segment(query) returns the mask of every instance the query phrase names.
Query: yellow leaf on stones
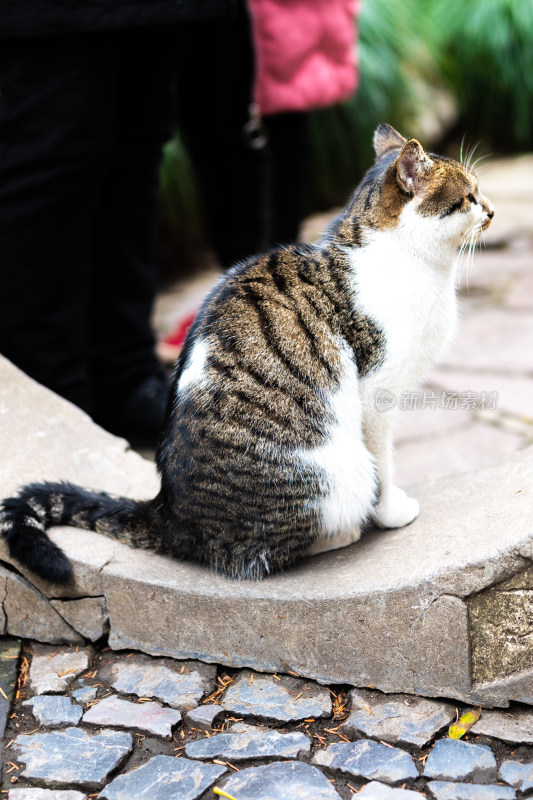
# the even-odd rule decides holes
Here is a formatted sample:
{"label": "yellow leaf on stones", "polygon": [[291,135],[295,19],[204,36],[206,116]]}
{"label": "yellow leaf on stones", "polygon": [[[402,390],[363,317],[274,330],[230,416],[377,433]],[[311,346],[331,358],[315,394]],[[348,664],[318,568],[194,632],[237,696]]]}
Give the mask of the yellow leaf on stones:
{"label": "yellow leaf on stones", "polygon": [[462,715],[458,721],[449,727],[449,737],[453,739],[459,739],[466,734],[471,727],[477,722],[480,717],[481,711],[481,707]]}
{"label": "yellow leaf on stones", "polygon": [[236,798],[226,792],[218,787],[214,786],[216,787],[213,787],[213,793],[222,797],[227,798],[227,800],[236,800]]}

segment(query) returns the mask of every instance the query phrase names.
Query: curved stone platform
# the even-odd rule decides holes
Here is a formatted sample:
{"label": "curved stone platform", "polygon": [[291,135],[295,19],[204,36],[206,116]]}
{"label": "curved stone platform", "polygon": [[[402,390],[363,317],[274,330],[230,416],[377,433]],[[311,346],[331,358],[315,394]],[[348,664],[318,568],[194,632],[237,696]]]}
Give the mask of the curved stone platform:
{"label": "curved stone platform", "polygon": [[[73,563],[75,580],[68,588],[45,583],[10,561],[2,541],[0,583],[4,632],[53,643],[95,640],[108,630],[112,648],[135,648],[150,654],[202,660],[269,671],[292,672],[321,681],[375,687],[383,691],[455,698],[488,706],[507,704],[511,699],[533,703],[533,447],[486,470],[427,484],[414,491],[422,506],[420,517],[406,529],[371,534],[349,548],[308,559],[291,572],[260,582],[231,582],[197,565],[136,551],[97,534],[72,528],[55,528],[51,537],[64,548]],[[127,443],[103,431],[79,410],[29,379],[4,359],[0,359],[0,496],[7,496],[28,481],[67,479],[89,487],[142,498],[153,496],[158,488],[154,466],[127,448]]]}

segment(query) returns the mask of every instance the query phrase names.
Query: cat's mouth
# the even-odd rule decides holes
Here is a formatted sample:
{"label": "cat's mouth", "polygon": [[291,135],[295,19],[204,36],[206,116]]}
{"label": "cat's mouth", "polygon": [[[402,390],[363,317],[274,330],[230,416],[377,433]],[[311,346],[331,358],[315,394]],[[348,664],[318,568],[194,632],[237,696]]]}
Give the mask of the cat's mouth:
{"label": "cat's mouth", "polygon": [[487,230],[490,225],[492,220],[491,217],[487,216],[483,223],[481,225],[481,231],[483,231]]}

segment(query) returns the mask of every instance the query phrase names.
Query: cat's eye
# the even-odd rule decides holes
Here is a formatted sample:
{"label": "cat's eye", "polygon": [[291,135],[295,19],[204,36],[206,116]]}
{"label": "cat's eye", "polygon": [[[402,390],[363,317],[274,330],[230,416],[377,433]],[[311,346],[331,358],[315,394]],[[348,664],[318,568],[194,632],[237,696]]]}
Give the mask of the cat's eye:
{"label": "cat's eye", "polygon": [[441,216],[446,216],[451,214],[455,212],[457,210],[461,209],[464,203],[464,198],[461,198],[449,207],[449,209]]}
{"label": "cat's eye", "polygon": [[472,204],[478,204],[478,201],[472,193],[469,193],[467,197],[468,201]]}

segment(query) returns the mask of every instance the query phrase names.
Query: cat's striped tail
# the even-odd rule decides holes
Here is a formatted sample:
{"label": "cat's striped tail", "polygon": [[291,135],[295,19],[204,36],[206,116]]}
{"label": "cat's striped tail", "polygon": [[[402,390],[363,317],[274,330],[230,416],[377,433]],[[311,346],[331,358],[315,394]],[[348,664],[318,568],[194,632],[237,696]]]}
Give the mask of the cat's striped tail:
{"label": "cat's striped tail", "polygon": [[68,583],[72,576],[71,565],[66,555],[47,535],[46,530],[53,525],[72,525],[103,533],[138,548],[160,551],[161,533],[160,507],[158,501],[136,501],[123,497],[113,497],[106,493],[91,492],[69,483],[34,483],[26,486],[15,496],[0,502],[0,532],[7,540],[10,556],[17,560],[44,579],[57,583]]}

